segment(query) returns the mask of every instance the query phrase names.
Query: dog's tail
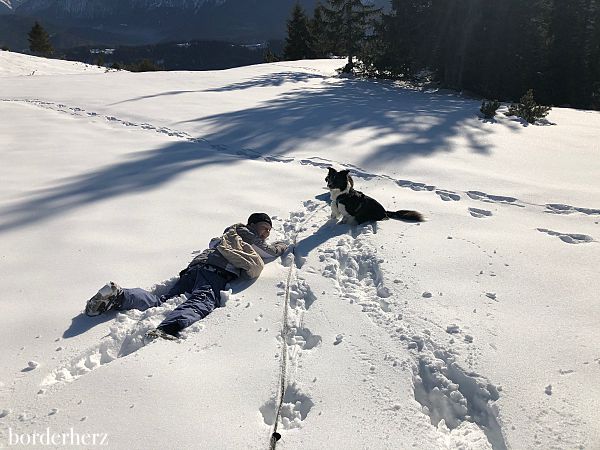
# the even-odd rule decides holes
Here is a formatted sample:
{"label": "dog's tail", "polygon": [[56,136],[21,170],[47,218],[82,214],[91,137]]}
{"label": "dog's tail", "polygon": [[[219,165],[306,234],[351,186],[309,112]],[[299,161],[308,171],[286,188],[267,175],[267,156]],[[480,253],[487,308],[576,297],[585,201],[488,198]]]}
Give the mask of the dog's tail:
{"label": "dog's tail", "polygon": [[424,218],[422,214],[416,211],[408,210],[400,210],[396,211],[386,211],[386,216],[391,219],[413,222],[423,222]]}

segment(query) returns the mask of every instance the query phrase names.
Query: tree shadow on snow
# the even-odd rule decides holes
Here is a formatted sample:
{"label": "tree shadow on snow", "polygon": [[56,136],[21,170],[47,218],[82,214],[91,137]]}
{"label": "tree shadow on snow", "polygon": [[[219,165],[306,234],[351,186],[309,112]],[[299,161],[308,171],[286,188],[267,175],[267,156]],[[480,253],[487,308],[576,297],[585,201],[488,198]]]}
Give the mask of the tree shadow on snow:
{"label": "tree shadow on snow", "polygon": [[283,85],[285,83],[296,83],[305,82],[312,79],[319,78],[327,78],[327,76],[316,74],[293,72],[279,72],[281,73],[267,74],[245,81],[231,84],[226,86],[208,89],[198,90],[178,90],[166,91],[132,98],[113,103],[107,106],[112,106],[155,98],[207,92],[224,92],[249,89],[259,87],[274,87]]}
{"label": "tree shadow on snow", "polygon": [[[355,143],[371,145],[372,150],[357,162],[398,165],[413,157],[425,157],[452,150],[451,140],[459,135],[466,139],[468,147],[475,154],[486,155],[490,151],[482,138],[485,133],[484,125],[473,118],[473,111],[479,107],[478,102],[451,95],[421,92],[400,88],[387,81],[330,78],[317,87],[299,88],[249,108],[186,120],[186,124],[193,127],[201,141],[182,140],[159,148],[123,155],[119,161],[76,176],[57,180],[53,186],[23,194],[23,199],[10,206],[0,209],[0,232],[43,221],[78,208],[124,195],[158,189],[188,172],[208,167],[217,170],[243,159],[265,157],[270,154],[283,155],[300,148],[321,148],[351,132],[353,136],[370,135]],[[270,81],[263,76],[247,82],[234,84],[218,89],[229,90],[279,83],[277,77]],[[211,186],[212,195],[227,197],[230,191],[239,189],[238,184],[223,186],[220,191]],[[101,143],[97,143],[94,151],[102,151]],[[301,79],[307,75],[292,74]],[[202,129],[211,130],[202,135]]]}
{"label": "tree shadow on snow", "polygon": [[290,91],[282,94],[277,98],[254,107],[226,113],[200,117],[182,122],[216,130],[203,137],[212,142],[218,142],[234,148],[249,148],[261,155],[272,153],[284,154],[303,146],[316,145],[325,138],[334,140],[349,131],[369,130],[368,137],[355,144],[370,144],[375,150],[364,156],[360,162],[398,163],[408,158],[419,156],[424,157],[440,152],[447,152],[451,150],[450,140],[457,135],[465,137],[471,150],[478,154],[489,154],[489,149],[483,140],[486,130],[473,117],[473,110],[478,107],[477,102],[456,95],[417,91],[399,88],[386,81],[347,79],[322,84],[322,88]]}
{"label": "tree shadow on snow", "polygon": [[167,91],[154,94],[151,94],[134,98],[124,100],[107,105],[109,106],[113,106],[132,102],[155,98],[169,96],[173,96],[193,93],[204,92],[200,90],[179,90],[177,91]]}
{"label": "tree shadow on snow", "polygon": [[99,168],[93,171],[77,176],[63,179],[55,186],[41,190],[37,190],[21,203],[0,210],[0,232],[48,219],[90,204],[106,200],[126,194],[131,194],[159,188],[184,173],[198,168],[232,163],[232,157],[204,148],[198,144],[187,142],[179,142],[169,146],[138,153],[117,163]]}
{"label": "tree shadow on snow", "polygon": [[208,89],[203,92],[222,92],[242,90],[259,87],[274,87],[283,85],[285,83],[294,83],[305,82],[314,79],[324,79],[328,77],[318,74],[291,72],[280,72],[282,73],[268,74],[245,81],[231,84],[230,85],[217,88]]}

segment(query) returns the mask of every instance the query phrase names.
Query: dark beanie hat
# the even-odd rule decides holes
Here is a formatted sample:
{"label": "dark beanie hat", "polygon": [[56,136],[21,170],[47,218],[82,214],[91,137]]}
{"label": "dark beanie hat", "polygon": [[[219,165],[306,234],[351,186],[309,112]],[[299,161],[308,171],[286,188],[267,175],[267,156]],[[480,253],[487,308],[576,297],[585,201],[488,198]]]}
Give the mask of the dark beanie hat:
{"label": "dark beanie hat", "polygon": [[248,219],[247,224],[252,224],[260,222],[265,222],[272,226],[272,222],[269,216],[265,213],[254,213],[250,215]]}

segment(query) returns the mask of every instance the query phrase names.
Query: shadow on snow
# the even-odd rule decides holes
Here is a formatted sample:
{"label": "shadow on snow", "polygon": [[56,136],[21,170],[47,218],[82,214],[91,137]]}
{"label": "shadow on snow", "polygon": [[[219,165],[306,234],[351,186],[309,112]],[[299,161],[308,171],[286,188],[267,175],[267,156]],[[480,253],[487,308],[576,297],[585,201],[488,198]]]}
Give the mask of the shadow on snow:
{"label": "shadow on snow", "polygon": [[[452,152],[452,139],[459,135],[466,137],[471,152],[484,155],[490,153],[482,138],[485,134],[484,125],[476,119],[477,106],[475,102],[455,95],[402,89],[387,81],[327,78],[320,86],[293,90],[250,108],[183,121],[199,129],[211,129],[209,133],[199,136],[204,142],[181,141],[160,148],[123,156],[121,161],[77,176],[56,181],[58,185],[26,194],[25,199],[13,206],[0,209],[0,232],[39,222],[83,206],[131,193],[157,189],[186,172],[210,166],[214,168],[234,163],[241,158],[252,158],[274,154],[283,155],[299,148],[315,148],[333,144],[346,133],[358,131],[369,136],[356,144],[369,144],[372,148],[358,163],[398,164],[412,157],[426,157],[442,152]],[[300,81],[307,78],[303,75],[283,73],[270,80],[264,76],[218,89],[222,91],[281,84],[293,75]]]}

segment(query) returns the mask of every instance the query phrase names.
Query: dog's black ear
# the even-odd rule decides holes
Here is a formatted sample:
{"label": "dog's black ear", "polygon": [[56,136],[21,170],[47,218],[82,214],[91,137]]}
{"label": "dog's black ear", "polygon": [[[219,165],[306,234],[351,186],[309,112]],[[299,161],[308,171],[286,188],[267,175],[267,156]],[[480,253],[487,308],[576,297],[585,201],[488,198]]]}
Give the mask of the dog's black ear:
{"label": "dog's black ear", "polygon": [[339,172],[341,174],[345,176],[349,176],[349,170],[343,170]]}
{"label": "dog's black ear", "polygon": [[335,173],[337,171],[331,167],[329,167],[328,170],[329,174]]}

